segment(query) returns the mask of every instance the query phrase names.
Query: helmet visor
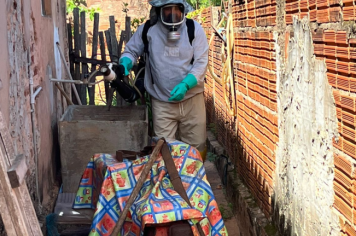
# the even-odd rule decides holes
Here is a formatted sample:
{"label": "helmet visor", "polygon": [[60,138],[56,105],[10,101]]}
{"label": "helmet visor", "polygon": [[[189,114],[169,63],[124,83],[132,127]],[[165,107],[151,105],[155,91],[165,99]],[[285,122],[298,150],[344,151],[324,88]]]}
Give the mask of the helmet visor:
{"label": "helmet visor", "polygon": [[182,10],[182,8],[177,5],[166,5],[161,8],[161,18],[163,23],[167,25],[175,25],[180,24],[183,22],[184,18],[184,14]]}

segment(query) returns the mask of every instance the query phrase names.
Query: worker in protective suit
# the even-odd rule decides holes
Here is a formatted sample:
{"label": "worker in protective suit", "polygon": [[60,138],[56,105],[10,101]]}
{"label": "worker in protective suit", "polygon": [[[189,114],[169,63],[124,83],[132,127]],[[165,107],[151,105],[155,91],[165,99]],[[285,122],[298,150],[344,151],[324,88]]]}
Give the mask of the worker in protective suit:
{"label": "worker in protective suit", "polygon": [[[150,15],[151,26],[147,32],[148,47],[145,58],[146,59],[144,85],[147,92],[151,95],[152,99],[153,126],[156,136],[163,137],[167,139],[175,139],[176,130],[178,129],[180,140],[197,148],[205,161],[206,154],[206,114],[204,98],[203,94],[204,90],[204,79],[207,67],[208,59],[208,42],[204,31],[200,24],[194,21],[194,38],[192,42],[189,41],[185,15],[193,8],[183,0],[152,0],[149,2],[152,7]],[[120,64],[124,66],[125,70],[125,75],[129,75],[129,71],[146,49],[142,37],[145,25],[141,25],[126,45],[125,49],[120,59]]]}

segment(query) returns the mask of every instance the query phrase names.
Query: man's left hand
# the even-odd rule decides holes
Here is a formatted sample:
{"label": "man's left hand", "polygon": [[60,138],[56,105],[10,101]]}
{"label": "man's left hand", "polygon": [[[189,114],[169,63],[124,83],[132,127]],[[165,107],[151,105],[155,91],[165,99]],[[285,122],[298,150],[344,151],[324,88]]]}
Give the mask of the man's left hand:
{"label": "man's left hand", "polygon": [[197,85],[197,81],[196,77],[192,74],[188,74],[183,80],[183,81],[174,87],[170,94],[171,96],[169,99],[169,101],[181,101],[184,97],[188,90],[193,88]]}
{"label": "man's left hand", "polygon": [[180,83],[174,87],[170,94],[172,96],[169,99],[169,101],[181,101],[184,97],[186,93],[188,90],[188,85],[186,83],[182,82]]}

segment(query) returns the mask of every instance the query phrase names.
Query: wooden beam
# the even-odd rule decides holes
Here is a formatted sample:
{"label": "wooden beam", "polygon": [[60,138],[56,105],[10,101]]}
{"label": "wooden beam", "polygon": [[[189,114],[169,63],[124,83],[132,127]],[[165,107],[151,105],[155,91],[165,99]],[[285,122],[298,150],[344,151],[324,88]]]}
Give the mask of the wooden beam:
{"label": "wooden beam", "polygon": [[[80,31],[79,20],[79,8],[74,8],[73,12],[74,26],[74,53],[75,57],[79,57],[80,55],[80,34],[79,29]],[[74,77],[72,78],[75,80],[80,80],[80,72],[81,70],[80,65],[81,67],[80,63],[75,63]],[[76,97],[74,95],[72,99],[72,100],[75,104],[79,104]],[[80,85],[75,85],[76,88],[80,95],[81,88]]]}
{"label": "wooden beam", "polygon": [[10,183],[12,187],[12,188],[16,188],[23,184],[25,177],[28,171],[28,166],[25,158],[23,154],[19,154],[21,155],[17,155],[9,170],[7,172]]}
{"label": "wooden beam", "polygon": [[126,16],[125,19],[125,43],[126,43],[130,40],[131,36],[131,18],[128,16]]}
{"label": "wooden beam", "polygon": [[8,169],[14,162],[15,157],[16,157],[11,137],[0,110],[0,213],[2,217],[7,235],[12,236],[12,235],[19,236],[39,236],[43,235],[28,190],[26,184],[23,184],[13,190],[7,174]]}
{"label": "wooden beam", "polygon": [[[82,11],[80,14],[80,24],[81,28],[80,35],[80,47],[81,55],[82,57],[86,58],[86,15],[85,11]],[[81,89],[80,90],[80,97],[83,105],[87,105],[87,86],[86,84],[84,85],[80,85]],[[80,78],[83,82],[85,80],[88,73],[88,66],[86,63],[82,63],[81,74]]]}
{"label": "wooden beam", "polygon": [[109,30],[111,39],[111,46],[112,50],[111,55],[111,61],[116,61],[117,63],[119,59],[118,56],[118,43],[116,35],[115,23],[115,19],[114,16],[109,16],[110,28]]}
{"label": "wooden beam", "polygon": [[[94,13],[94,20],[93,31],[92,50],[92,54],[91,58],[94,59],[98,58],[97,57],[98,45],[99,27],[99,13]],[[88,87],[89,99],[89,105],[95,105],[95,87],[97,86],[91,86],[93,87]],[[96,69],[97,64],[92,63],[91,72],[93,73]],[[95,75],[92,81],[89,82],[95,82],[95,80],[96,76]]]}
{"label": "wooden beam", "polygon": [[[105,42],[104,39],[104,34],[101,30],[101,32],[99,32],[100,51],[101,55],[101,60],[105,62],[106,60]],[[108,104],[109,87],[109,83],[106,81],[104,82],[105,88],[105,94],[106,100],[106,104]]]}

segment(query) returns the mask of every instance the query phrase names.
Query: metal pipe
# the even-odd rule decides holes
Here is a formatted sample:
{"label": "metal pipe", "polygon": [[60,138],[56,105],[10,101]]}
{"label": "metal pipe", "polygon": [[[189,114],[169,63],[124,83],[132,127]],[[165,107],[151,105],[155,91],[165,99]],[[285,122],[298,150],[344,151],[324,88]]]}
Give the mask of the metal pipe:
{"label": "metal pipe", "polygon": [[37,96],[42,89],[42,87],[38,87],[34,93],[33,96],[33,103],[35,103],[35,101],[34,101],[36,96]]}
{"label": "metal pipe", "polygon": [[97,81],[93,83],[88,83],[88,81],[86,82],[81,81],[77,80],[70,81],[68,80],[52,79],[50,79],[51,82],[58,83],[67,83],[82,84],[87,84],[88,86],[92,86],[97,84],[105,80],[103,79],[99,81]]}
{"label": "metal pipe", "polygon": [[50,79],[51,82],[56,82],[67,83],[80,84],[84,84],[84,82],[79,80],[72,80],[74,81],[68,80],[54,79]]}
{"label": "metal pipe", "polygon": [[40,87],[36,89],[36,92],[34,92],[33,84],[33,77],[30,68],[31,62],[29,50],[28,53],[28,70],[30,82],[29,81],[30,91],[30,98],[31,116],[31,120],[33,139],[33,144],[35,167],[35,176],[36,192],[38,200],[38,208],[40,213],[42,212],[42,208],[40,196],[38,174],[38,162],[37,141],[36,137],[35,120],[35,99],[38,94],[41,90],[42,88]]}
{"label": "metal pipe", "polygon": [[[66,62],[64,55],[61,48],[60,47],[59,42],[56,42],[57,47],[59,51],[60,55],[61,58],[65,67],[67,73],[70,80],[74,81],[71,75],[70,70],[67,65]],[[72,84],[72,88],[79,105],[82,105],[78,92],[74,84]]]}

